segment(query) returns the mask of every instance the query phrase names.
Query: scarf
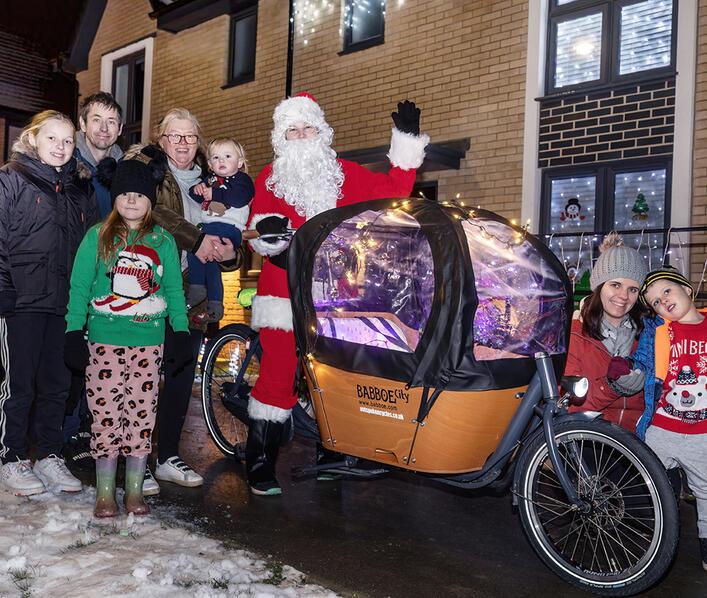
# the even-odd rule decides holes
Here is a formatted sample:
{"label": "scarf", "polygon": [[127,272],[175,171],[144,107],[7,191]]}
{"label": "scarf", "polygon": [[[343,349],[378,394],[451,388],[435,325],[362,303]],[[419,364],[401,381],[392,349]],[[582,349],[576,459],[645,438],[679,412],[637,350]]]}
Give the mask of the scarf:
{"label": "scarf", "polygon": [[181,192],[183,210],[185,219],[192,224],[197,225],[201,223],[201,204],[193,200],[188,193],[190,189],[201,181],[202,170],[199,166],[195,164],[189,169],[178,169],[172,162],[168,160],[169,168],[179,187]]}

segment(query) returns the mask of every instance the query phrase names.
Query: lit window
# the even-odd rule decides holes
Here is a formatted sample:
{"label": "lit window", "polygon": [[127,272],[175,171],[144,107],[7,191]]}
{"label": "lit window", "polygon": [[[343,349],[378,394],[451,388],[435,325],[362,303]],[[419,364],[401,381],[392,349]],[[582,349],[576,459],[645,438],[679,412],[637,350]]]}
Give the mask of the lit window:
{"label": "lit window", "polygon": [[637,78],[650,70],[650,76],[655,76],[660,69],[665,72],[674,70],[674,54],[673,49],[675,32],[674,13],[674,0],[626,0],[619,2],[607,0],[550,0],[547,92],[563,91]]}
{"label": "lit window", "polygon": [[667,0],[649,0],[621,7],[620,28],[620,41],[619,74],[623,75],[651,69],[669,66],[671,62],[672,18],[672,2]]}
{"label": "lit window", "polygon": [[384,42],[385,6],[385,0],[345,0],[344,11],[344,52],[353,51],[367,48]]}
{"label": "lit window", "polygon": [[669,196],[671,164],[670,160],[655,160],[629,166],[625,164],[602,165],[592,168],[552,170],[545,173],[543,187],[541,234],[555,254],[563,263],[575,285],[576,290],[581,293],[589,291],[588,284],[593,259],[597,258],[598,234],[613,230],[620,231],[626,245],[638,249],[648,265],[655,267],[661,263],[664,244],[663,230],[668,222],[670,200]]}

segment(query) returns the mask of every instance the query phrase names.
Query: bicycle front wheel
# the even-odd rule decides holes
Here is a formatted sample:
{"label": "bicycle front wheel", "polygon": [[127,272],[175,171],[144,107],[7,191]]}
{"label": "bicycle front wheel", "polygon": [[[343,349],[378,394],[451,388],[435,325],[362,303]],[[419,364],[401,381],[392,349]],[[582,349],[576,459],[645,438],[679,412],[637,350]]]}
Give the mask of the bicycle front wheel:
{"label": "bicycle front wheel", "polygon": [[530,443],[520,458],[520,515],[524,530],[533,548],[546,565],[569,583],[603,596],[630,596],[646,590],[662,577],[674,559],[679,536],[679,523],[677,505],[664,468],[649,448],[634,436],[619,427],[600,420],[587,422],[567,421],[556,426],[556,439],[561,460],[579,496],[591,506],[589,512],[582,513],[572,508],[558,480],[542,433]]}
{"label": "bicycle front wheel", "polygon": [[[250,390],[258,378],[261,352],[259,348],[248,358],[248,349],[257,335],[254,331],[245,325],[233,324],[225,327],[209,342],[205,350],[202,365],[201,395],[203,412],[209,435],[224,455],[233,457],[238,460],[244,460],[248,427],[242,420],[247,418],[247,403]],[[236,386],[236,381],[241,370],[243,375],[240,385]]]}

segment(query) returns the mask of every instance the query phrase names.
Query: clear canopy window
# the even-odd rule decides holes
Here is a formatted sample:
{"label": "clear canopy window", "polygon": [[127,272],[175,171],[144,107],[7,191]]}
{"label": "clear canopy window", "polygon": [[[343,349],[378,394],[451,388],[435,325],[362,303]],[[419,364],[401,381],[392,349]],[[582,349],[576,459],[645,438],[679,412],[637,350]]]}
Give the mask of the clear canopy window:
{"label": "clear canopy window", "polygon": [[415,350],[429,317],[434,291],[433,259],[430,247],[417,221],[411,216],[399,210],[369,210],[343,222],[333,230],[317,251],[313,272],[312,295],[317,317],[317,335],[349,342],[409,353]]}
{"label": "clear canopy window", "polygon": [[474,321],[474,355],[477,360],[528,357],[542,350],[552,355],[566,351],[564,333],[567,320],[566,303],[567,299],[563,282],[537,250],[523,236],[507,224],[484,218],[472,218],[462,222],[467,241],[474,272],[478,304]]}

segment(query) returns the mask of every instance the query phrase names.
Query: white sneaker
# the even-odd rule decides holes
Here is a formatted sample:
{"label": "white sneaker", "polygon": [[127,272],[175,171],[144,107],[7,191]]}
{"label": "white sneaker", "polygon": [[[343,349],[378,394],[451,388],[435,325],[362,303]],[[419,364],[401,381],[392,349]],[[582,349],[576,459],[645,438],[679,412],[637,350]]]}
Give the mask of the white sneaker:
{"label": "white sneaker", "polygon": [[149,466],[146,466],[146,469],[143,484],[143,496],[149,496],[156,495],[160,493],[160,486],[154,478],[151,471]]}
{"label": "white sneaker", "polygon": [[3,464],[0,468],[0,485],[13,494],[19,496],[27,496],[45,492],[45,487],[41,480],[32,472],[30,460],[19,460]]}
{"label": "white sneaker", "polygon": [[203,478],[182,461],[177,455],[168,459],[163,463],[158,462],[154,477],[161,481],[166,481],[173,482],[179,485],[190,487],[202,486],[203,482]]}
{"label": "white sneaker", "polygon": [[57,490],[67,492],[80,492],[82,489],[82,484],[67,468],[63,459],[55,455],[48,455],[50,456],[36,462],[33,469],[34,473],[44,484],[48,490]]}

